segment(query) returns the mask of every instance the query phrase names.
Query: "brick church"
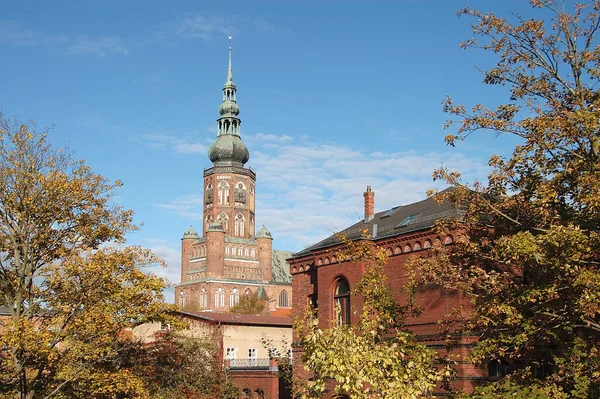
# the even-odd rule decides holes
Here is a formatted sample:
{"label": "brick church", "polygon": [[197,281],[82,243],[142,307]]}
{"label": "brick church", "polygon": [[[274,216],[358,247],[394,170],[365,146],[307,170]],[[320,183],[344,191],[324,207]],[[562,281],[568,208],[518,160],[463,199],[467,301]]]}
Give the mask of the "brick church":
{"label": "brick church", "polygon": [[241,121],[238,117],[240,111],[237,101],[237,90],[232,77],[231,50],[230,46],[227,79],[222,91],[222,102],[219,108],[220,117],[217,121],[217,138],[209,148],[208,157],[214,165],[204,170],[204,181],[203,222],[200,234],[191,227],[182,236],[181,259],[181,282],[175,286],[175,296],[180,308],[190,311],[203,311],[226,312],[238,302],[242,296],[254,294],[268,301],[268,314],[285,316],[290,312],[292,304],[291,277],[287,260],[292,252],[273,250],[271,233],[263,225],[255,234],[256,173],[245,165],[249,159],[249,152],[240,135]]}

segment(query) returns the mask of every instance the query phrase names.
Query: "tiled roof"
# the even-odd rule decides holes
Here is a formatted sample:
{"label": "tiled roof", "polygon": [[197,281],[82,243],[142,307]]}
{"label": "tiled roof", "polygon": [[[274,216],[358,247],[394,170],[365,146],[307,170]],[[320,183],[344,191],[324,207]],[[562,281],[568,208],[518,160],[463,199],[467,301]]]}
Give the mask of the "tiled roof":
{"label": "tiled roof", "polygon": [[183,315],[204,320],[211,322],[217,322],[223,324],[229,324],[233,325],[237,324],[248,325],[278,326],[285,327],[292,327],[292,322],[290,317],[277,317],[271,316],[251,315],[227,313],[207,312],[194,312],[180,311],[179,313]]}
{"label": "tiled roof", "polygon": [[[364,235],[360,232],[366,229],[373,240],[378,240],[389,237],[400,235],[433,227],[436,221],[445,218],[459,218],[465,213],[460,209],[456,208],[453,204],[446,202],[439,204],[431,197],[421,201],[401,206],[398,206],[375,214],[371,220],[367,221],[361,221],[347,228],[339,233],[345,235],[352,240],[361,238]],[[340,243],[339,237],[335,234],[303,250],[292,255],[293,259],[311,254],[314,251],[329,247]],[[452,186],[443,191],[453,190]]]}

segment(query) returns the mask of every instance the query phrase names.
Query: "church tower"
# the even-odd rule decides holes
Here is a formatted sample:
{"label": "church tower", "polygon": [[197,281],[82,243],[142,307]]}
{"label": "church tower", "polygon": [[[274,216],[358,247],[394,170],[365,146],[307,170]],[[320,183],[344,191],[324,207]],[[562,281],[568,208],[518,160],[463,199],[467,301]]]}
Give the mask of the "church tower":
{"label": "church tower", "polygon": [[217,221],[221,224],[226,235],[246,239],[254,236],[255,230],[254,222],[255,212],[254,200],[256,175],[252,170],[243,166],[249,159],[249,151],[241,139],[241,121],[238,117],[240,111],[237,101],[237,91],[232,74],[232,49],[230,45],[227,79],[223,88],[222,102],[219,108],[220,117],[217,121],[217,134],[216,141],[209,147],[208,154],[209,159],[213,162],[213,167],[204,170],[204,219],[203,232],[207,231],[212,222]]}
{"label": "church tower", "polygon": [[183,310],[190,311],[227,312],[239,302],[241,297],[256,294],[259,298],[267,299],[266,314],[283,316],[288,314],[291,307],[291,277],[286,259],[292,256],[291,252],[272,249],[272,235],[264,226],[255,233],[255,173],[245,165],[249,159],[249,152],[241,138],[241,121],[238,116],[240,111],[237,101],[237,91],[232,72],[232,49],[230,45],[227,78],[223,88],[215,142],[208,148],[208,156],[213,165],[203,171],[203,220],[201,233],[191,227],[184,233],[181,243],[181,282],[175,286],[176,301]]}

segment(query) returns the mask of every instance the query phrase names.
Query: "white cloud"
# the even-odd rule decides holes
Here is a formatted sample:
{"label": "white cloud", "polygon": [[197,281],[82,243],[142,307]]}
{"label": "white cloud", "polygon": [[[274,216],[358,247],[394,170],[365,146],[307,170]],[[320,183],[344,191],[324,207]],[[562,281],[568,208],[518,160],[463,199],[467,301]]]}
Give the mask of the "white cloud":
{"label": "white cloud", "polygon": [[149,134],[141,136],[141,139],[153,148],[164,149],[171,149],[178,153],[207,153],[208,145],[193,141],[189,138],[183,138],[162,134]]}
{"label": "white cloud", "polygon": [[81,36],[72,40],[68,48],[67,53],[70,54],[90,54],[99,57],[103,57],[108,54],[117,55],[126,55],[130,52],[122,38],[114,36],[109,36],[93,38],[86,36]]}
{"label": "white cloud", "polygon": [[16,46],[29,46],[34,45],[38,42],[35,33],[31,29],[20,26],[19,24],[13,21],[5,21],[0,23],[0,42],[3,43]]}
{"label": "white cloud", "polygon": [[[144,269],[144,272],[154,274],[160,277],[166,278],[171,284],[175,284],[181,282],[180,267],[181,254],[179,248],[175,248],[170,246],[165,242],[161,240],[147,239],[149,244],[148,248],[156,255],[161,258],[166,262],[167,267],[155,266],[149,267]],[[171,288],[165,290],[164,292],[167,302],[172,303],[174,302],[174,292],[171,286]]]}
{"label": "white cloud", "polygon": [[[418,153],[414,151],[370,152],[344,145],[335,145],[294,139],[289,136],[258,133],[248,138],[253,142],[249,166],[257,173],[257,228],[264,223],[271,231],[277,243],[282,242],[286,249],[298,250],[350,225],[363,217],[363,192],[368,184],[376,193],[375,199],[376,211],[381,211],[397,205],[405,204],[424,199],[426,190],[430,188],[443,188],[443,183],[432,183],[432,171],[441,165],[467,172],[465,177],[469,180],[485,176],[489,172],[486,165],[455,151]],[[155,204],[155,206],[189,220],[202,220],[202,192],[197,192],[177,197],[165,204]],[[168,148],[177,151],[177,147],[171,144]],[[163,137],[163,142],[170,142]]]}
{"label": "white cloud", "polygon": [[81,35],[74,37],[68,35],[49,33],[26,27],[14,21],[0,21],[0,44],[4,44],[12,46],[47,46],[61,53],[74,55],[83,54],[94,55],[98,57],[103,57],[107,55],[127,55],[130,51],[125,42],[122,38],[115,36],[106,36],[92,37],[85,35]]}
{"label": "white cloud", "polygon": [[209,17],[197,14],[188,16],[179,21],[176,30],[177,35],[185,39],[196,39],[209,40],[216,34],[229,35],[233,35],[235,31],[232,19],[219,16]]}

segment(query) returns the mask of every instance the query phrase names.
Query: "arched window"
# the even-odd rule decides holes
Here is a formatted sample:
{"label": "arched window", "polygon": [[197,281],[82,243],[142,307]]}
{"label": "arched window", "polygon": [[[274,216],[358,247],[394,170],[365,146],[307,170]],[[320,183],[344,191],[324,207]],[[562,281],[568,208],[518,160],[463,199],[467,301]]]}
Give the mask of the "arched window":
{"label": "arched window", "polygon": [[286,290],[282,290],[279,296],[279,307],[285,307],[285,308],[289,307],[289,305],[288,294]]}
{"label": "arched window", "polygon": [[224,307],[224,301],[225,293],[223,288],[217,288],[217,289],[215,292],[215,307]]}
{"label": "arched window", "polygon": [[246,189],[245,185],[241,182],[240,182],[236,185],[235,190],[235,201],[236,205],[244,205],[246,202]]}
{"label": "arched window", "polygon": [[249,296],[252,294],[251,290],[248,288],[247,288],[244,293],[244,296],[248,297]]}
{"label": "arched window", "polygon": [[245,224],[245,220],[244,216],[240,213],[236,215],[235,220],[235,235],[238,236],[244,236]]}
{"label": "arched window", "polygon": [[218,204],[229,204],[229,185],[226,181],[221,181],[218,186]]}
{"label": "arched window", "polygon": [[334,304],[337,314],[337,320],[339,325],[350,324],[350,287],[348,281],[342,277],[337,280],[335,287],[334,296]]}
{"label": "arched window", "polygon": [[249,250],[250,249],[246,248],[244,250],[244,256],[248,257],[249,255]]}
{"label": "arched window", "polygon": [[207,308],[208,308],[208,301],[207,292],[205,288],[203,286],[200,290],[199,297],[200,308],[204,309]]}
{"label": "arched window", "polygon": [[254,258],[256,255],[255,249],[251,249],[250,254],[250,256]]}
{"label": "arched window", "polygon": [[208,205],[212,205],[213,201],[213,187],[212,183],[207,183],[205,193],[205,203],[208,207]]}
{"label": "arched window", "polygon": [[225,252],[228,256],[230,254],[231,248],[229,244],[227,244],[225,248]]}
{"label": "arched window", "polygon": [[217,220],[222,226],[225,231],[227,231],[228,227],[228,215],[224,212],[222,212],[218,215]]}
{"label": "arched window", "polygon": [[230,296],[230,307],[232,307],[238,304],[240,296],[239,291],[237,288],[235,288],[231,291]]}
{"label": "arched window", "polygon": [[260,389],[262,388],[257,388],[255,392],[257,398],[260,399],[265,399],[265,395],[264,390]]}
{"label": "arched window", "polygon": [[411,252],[411,250],[412,250],[410,245],[408,244],[406,244],[404,248],[404,252],[407,253],[407,252]]}
{"label": "arched window", "polygon": [[453,243],[454,240],[453,239],[452,235],[449,235],[444,238],[444,245],[448,245]]}

